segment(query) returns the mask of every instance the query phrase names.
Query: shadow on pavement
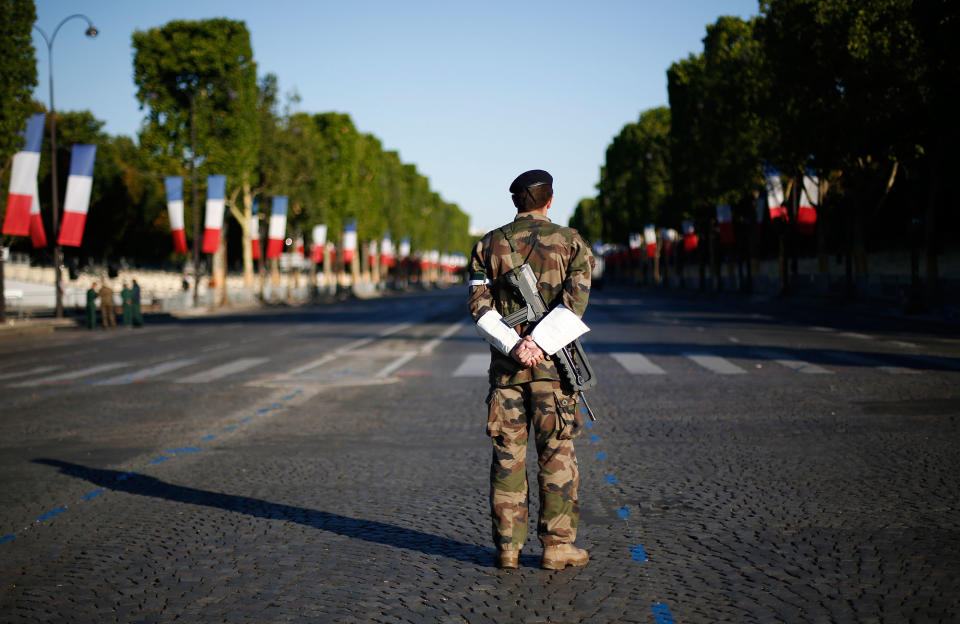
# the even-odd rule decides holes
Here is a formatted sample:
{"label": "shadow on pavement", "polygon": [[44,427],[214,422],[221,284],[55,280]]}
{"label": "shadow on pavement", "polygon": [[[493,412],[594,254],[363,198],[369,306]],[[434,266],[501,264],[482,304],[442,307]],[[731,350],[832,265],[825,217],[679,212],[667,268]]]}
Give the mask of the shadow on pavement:
{"label": "shadow on pavement", "polygon": [[377,521],[352,518],[332,513],[276,503],[254,498],[208,491],[171,484],[146,475],[93,468],[53,459],[37,458],[33,462],[58,468],[62,474],[86,480],[102,488],[188,504],[204,506],[264,519],[294,522],[316,529],[377,544],[418,551],[431,555],[446,557],[486,567],[491,566],[493,561],[493,550],[417,530]]}

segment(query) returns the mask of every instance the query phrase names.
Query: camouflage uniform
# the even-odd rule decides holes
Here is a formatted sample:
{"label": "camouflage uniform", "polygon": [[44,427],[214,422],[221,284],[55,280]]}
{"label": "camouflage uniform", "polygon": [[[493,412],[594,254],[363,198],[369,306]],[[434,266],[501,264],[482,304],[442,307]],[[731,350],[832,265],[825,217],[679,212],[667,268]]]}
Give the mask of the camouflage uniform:
{"label": "camouflage uniform", "polygon": [[[577,397],[562,390],[556,366],[549,356],[530,370],[491,346],[489,410],[487,428],[493,444],[491,472],[491,505],[494,541],[498,549],[521,549],[526,541],[528,521],[528,490],[525,463],[529,424],[533,423],[539,466],[540,516],[538,524],[538,536],[544,546],[574,542],[579,518],[578,489],[578,468],[571,435],[561,435],[557,412],[566,413],[564,421],[571,422],[577,408]],[[469,309],[475,322],[492,308],[505,317],[524,306],[499,277],[526,261],[535,272],[542,297],[550,309],[561,303],[581,317],[587,307],[593,259],[589,246],[574,229],[552,224],[547,217],[536,213],[520,212],[513,222],[490,232],[477,244],[471,255],[470,271],[474,285],[470,286]],[[516,327],[522,337],[532,330],[532,326],[522,325]]]}

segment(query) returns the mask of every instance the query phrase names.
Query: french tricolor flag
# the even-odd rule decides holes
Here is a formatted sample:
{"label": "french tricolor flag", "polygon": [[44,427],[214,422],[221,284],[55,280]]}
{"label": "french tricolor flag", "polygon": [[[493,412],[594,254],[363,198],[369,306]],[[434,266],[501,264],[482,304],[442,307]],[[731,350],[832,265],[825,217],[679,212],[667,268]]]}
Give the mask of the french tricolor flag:
{"label": "french tricolor flag", "polygon": [[323,263],[323,253],[326,247],[327,227],[328,226],[320,224],[313,227],[312,234],[311,260],[315,263]]}
{"label": "french tricolor flag", "polygon": [[36,178],[33,185],[33,195],[30,212],[30,235],[34,250],[35,249],[43,248],[47,246],[47,241],[40,211],[40,207],[38,197],[38,188]]}
{"label": "french tricolor flag", "polygon": [[346,263],[352,262],[355,254],[357,243],[357,221],[355,218],[354,220],[347,222],[343,235],[343,261]]}
{"label": "french tricolor flag", "polygon": [[732,213],[729,204],[716,204],[716,212],[718,227],[719,243],[726,245],[731,244],[735,241],[734,234],[734,229],[732,221]]}
{"label": "french tricolor flag", "polygon": [[380,246],[381,250],[380,264],[385,267],[389,268],[394,266],[394,247],[391,240],[390,233],[386,232],[383,238]]}
{"label": "french tricolor flag", "polygon": [[73,145],[72,150],[70,171],[65,195],[63,219],[58,239],[58,245],[80,247],[90,200],[96,151],[96,145]]}
{"label": "french tricolor flag", "polygon": [[259,260],[261,255],[260,234],[260,224],[258,210],[258,201],[254,198],[252,209],[250,224],[250,233],[252,256],[252,260]]}
{"label": "french tricolor flag", "polygon": [[22,236],[30,235],[31,225],[31,212],[37,189],[37,178],[42,142],[45,114],[36,114],[28,118],[25,135],[26,141],[24,149],[14,155],[11,173],[6,212],[2,230],[3,234]]}
{"label": "french tricolor flag", "polygon": [[647,225],[644,229],[644,238],[646,246],[647,254],[646,254],[648,258],[653,258],[657,255],[656,251],[657,241],[656,230],[653,225]]}
{"label": "french tricolor flag", "polygon": [[398,249],[398,255],[402,258],[406,258],[410,255],[411,251],[411,242],[408,236],[402,239]]}
{"label": "french tricolor flag", "polygon": [[225,191],[226,177],[222,175],[209,175],[207,181],[207,197],[205,211],[205,228],[202,249],[202,253],[213,254],[219,249],[220,237],[223,224],[225,201]]}
{"label": "french tricolor flag", "polygon": [[267,259],[279,258],[282,253],[284,245],[288,199],[286,196],[278,196],[273,198],[268,231],[268,241],[266,253]]}
{"label": "french tricolor flag", "polygon": [[183,182],[181,176],[169,176],[164,179],[167,199],[168,214],[173,238],[175,253],[184,254],[188,251],[184,227]]}
{"label": "french tricolor flag", "polygon": [[780,174],[777,170],[770,168],[765,168],[766,191],[768,208],[771,220],[780,219],[788,220],[788,215],[786,204],[786,199]]}

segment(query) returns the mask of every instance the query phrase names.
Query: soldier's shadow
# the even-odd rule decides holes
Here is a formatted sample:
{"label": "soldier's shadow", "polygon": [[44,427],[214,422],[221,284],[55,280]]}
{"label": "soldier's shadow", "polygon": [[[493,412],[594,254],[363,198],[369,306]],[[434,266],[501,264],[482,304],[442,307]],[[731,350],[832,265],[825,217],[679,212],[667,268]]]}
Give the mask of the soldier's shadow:
{"label": "soldier's shadow", "polygon": [[271,502],[260,499],[209,491],[172,484],[147,475],[92,468],[58,460],[39,458],[32,461],[58,468],[62,474],[86,480],[106,490],[124,492],[187,504],[204,506],[265,519],[289,521],[347,537],[383,545],[422,552],[431,555],[446,557],[483,566],[491,566],[494,550],[417,530],[373,520],[358,519],[327,512]]}

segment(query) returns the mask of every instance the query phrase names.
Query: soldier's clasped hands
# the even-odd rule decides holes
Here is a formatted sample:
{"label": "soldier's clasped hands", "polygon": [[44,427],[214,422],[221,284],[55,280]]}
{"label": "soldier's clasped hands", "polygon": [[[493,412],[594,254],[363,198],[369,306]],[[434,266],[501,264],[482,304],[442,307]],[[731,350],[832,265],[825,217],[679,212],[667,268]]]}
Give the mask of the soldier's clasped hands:
{"label": "soldier's clasped hands", "polygon": [[529,335],[516,345],[511,353],[511,357],[524,366],[528,368],[534,367],[546,357],[543,351]]}

